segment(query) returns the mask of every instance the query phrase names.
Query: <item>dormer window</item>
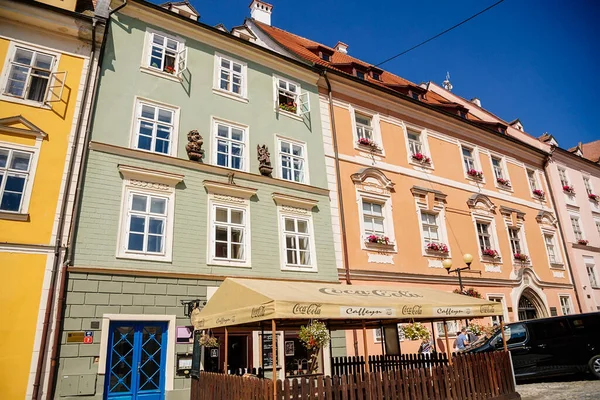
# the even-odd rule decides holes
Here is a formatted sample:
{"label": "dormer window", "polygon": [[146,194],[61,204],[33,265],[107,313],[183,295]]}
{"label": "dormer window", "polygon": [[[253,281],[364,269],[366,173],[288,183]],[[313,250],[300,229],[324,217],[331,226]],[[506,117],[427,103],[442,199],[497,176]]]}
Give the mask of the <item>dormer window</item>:
{"label": "dormer window", "polygon": [[465,118],[466,120],[467,115],[464,111],[460,110],[459,109],[458,114],[461,118]]}
{"label": "dormer window", "polygon": [[323,60],[327,62],[330,62],[331,61],[331,57],[330,54],[328,54],[321,52],[320,57]]}
{"label": "dormer window", "polygon": [[359,79],[364,80],[365,80],[365,76],[364,72],[356,70],[356,75]]}
{"label": "dormer window", "polygon": [[419,93],[418,93],[414,91],[409,92],[411,93],[411,97],[416,100],[420,100],[420,96]]}
{"label": "dormer window", "polygon": [[372,74],[372,78],[375,80],[380,80],[380,74],[376,72],[373,72]]}

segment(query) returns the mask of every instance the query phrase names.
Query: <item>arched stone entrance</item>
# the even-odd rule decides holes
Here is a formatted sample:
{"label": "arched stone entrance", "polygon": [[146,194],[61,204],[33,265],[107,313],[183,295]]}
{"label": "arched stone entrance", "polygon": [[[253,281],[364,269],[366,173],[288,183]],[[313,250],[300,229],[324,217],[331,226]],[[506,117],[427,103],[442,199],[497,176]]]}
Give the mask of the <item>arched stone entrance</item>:
{"label": "arched stone entrance", "polygon": [[545,316],[546,313],[544,311],[543,303],[536,293],[532,289],[526,288],[521,295],[519,299],[518,306],[518,319],[521,321],[539,318]]}

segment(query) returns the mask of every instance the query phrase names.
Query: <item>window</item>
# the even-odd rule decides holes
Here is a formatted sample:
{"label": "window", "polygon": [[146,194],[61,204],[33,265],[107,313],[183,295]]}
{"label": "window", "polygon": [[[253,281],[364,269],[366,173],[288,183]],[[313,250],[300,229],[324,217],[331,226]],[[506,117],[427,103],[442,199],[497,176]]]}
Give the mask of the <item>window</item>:
{"label": "window", "polygon": [[[446,321],[446,326],[448,333],[448,337],[453,337],[457,336],[460,331],[459,324],[458,326],[458,321],[454,320],[455,321]],[[444,323],[442,322],[436,322],[436,327],[437,333],[436,337],[445,337],[444,327]]]}
{"label": "window", "polygon": [[556,252],[556,247],[554,237],[554,235],[546,234],[545,233],[544,238],[545,242],[547,251],[548,252],[549,260],[551,264],[556,264],[560,263],[560,261]]}
{"label": "window", "polygon": [[463,147],[462,146],[463,162],[467,172],[468,171],[474,169],[475,169],[475,159],[473,155],[473,150],[469,148]]}
{"label": "window", "polygon": [[331,56],[329,54],[321,52],[321,59],[327,62],[330,62],[331,58]]}
{"label": "window", "polygon": [[591,287],[596,288],[598,287],[598,285],[595,272],[595,265],[593,264],[586,264],[586,269],[587,273],[590,283]]}
{"label": "window", "polygon": [[490,230],[490,224],[482,222],[477,222],[476,224],[480,249],[482,252],[487,249],[492,249],[492,244]]}
{"label": "window", "polygon": [[584,239],[582,230],[580,226],[579,219],[579,217],[572,215],[571,214],[570,218],[575,238],[577,241],[582,240]]}
{"label": "window", "polygon": [[458,111],[458,113],[461,118],[465,118],[466,120],[466,116],[467,114],[463,111]]}
{"label": "window", "polygon": [[[9,70],[3,94],[23,99],[38,102],[44,102],[48,93],[51,79],[57,75],[51,72],[56,60],[54,56],[33,50],[20,47],[15,47],[14,54],[9,64]],[[64,84],[64,77],[61,88],[61,94]]]}
{"label": "window", "polygon": [[0,211],[16,212],[17,213],[21,212],[28,182],[31,169],[33,154],[31,153],[4,147],[0,147]]}
{"label": "window", "polygon": [[380,328],[374,328],[373,331],[374,342],[377,343],[381,343],[382,341],[382,329]]}
{"label": "window", "polygon": [[[500,296],[488,296],[488,300],[490,301],[497,302],[501,304],[503,309],[504,299],[504,298]],[[497,315],[491,317],[492,323],[492,325],[496,324],[500,324],[502,321],[502,317]]]}
{"label": "window", "polygon": [[563,315],[568,315],[572,313],[572,309],[571,305],[570,296],[562,295],[560,296],[559,296],[561,308]]}
{"label": "window", "polygon": [[168,198],[164,197],[132,192],[129,195],[126,235],[127,238],[126,251],[145,254],[164,254],[165,250],[165,237],[167,218],[167,208]]}
{"label": "window", "polygon": [[355,118],[357,139],[365,139],[372,140],[374,139],[372,123],[372,118],[363,114],[355,113]]}
{"label": "window", "polygon": [[498,158],[494,157],[492,157],[492,162],[494,173],[496,179],[504,179],[504,175],[502,165],[502,160]]}
{"label": "window", "polygon": [[535,171],[530,169],[526,169],[528,180],[530,187],[531,190],[533,191],[538,189],[537,181],[535,173]]}
{"label": "window", "polygon": [[566,186],[570,186],[569,182],[566,175],[566,171],[564,168],[560,168],[559,166],[558,171],[560,180],[563,187]]}
{"label": "window", "polygon": [[416,100],[419,100],[420,98],[420,97],[419,93],[418,93],[414,91],[409,92],[411,93],[411,97]]}
{"label": "window", "polygon": [[283,216],[283,230],[285,246],[285,258],[287,266],[302,267],[307,267],[312,265],[311,256],[311,236],[309,224],[309,220],[290,216]]}
{"label": "window", "polygon": [[510,228],[508,229],[509,233],[509,238],[513,254],[522,253],[521,247],[520,234],[520,229],[518,228]]}
{"label": "window", "polygon": [[600,235],[600,220],[596,219],[595,218],[595,224],[598,232]]}
{"label": "window", "polygon": [[304,115],[310,112],[309,96],[307,92],[302,92],[299,85],[281,78],[276,78],[276,91],[277,105],[278,109],[297,115]]}
{"label": "window", "polygon": [[245,96],[246,88],[246,64],[218,55],[216,55],[217,61],[217,66],[216,71],[218,75],[217,78],[218,79],[217,88],[224,91],[240,96]]}
{"label": "window", "polygon": [[306,179],[305,172],[306,168],[305,163],[305,145],[281,139],[279,142],[279,154],[281,170],[281,179],[302,183],[306,183]]}
{"label": "window", "polygon": [[177,135],[175,128],[177,114],[177,110],[168,108],[143,101],[138,101],[136,107],[136,112],[135,137],[134,148],[151,152],[163,154],[174,154],[176,150],[172,144]]}
{"label": "window", "polygon": [[421,134],[410,130],[408,130],[407,133],[409,148],[411,155],[414,155],[418,153],[423,153],[422,149]]}
{"label": "window", "polygon": [[592,189],[589,177],[583,177],[584,187],[585,185],[586,192],[588,195],[593,194],[593,189]]}
{"label": "window", "polygon": [[360,71],[356,71],[356,75],[359,79],[363,80],[365,79],[365,75],[364,72]]}
{"label": "window", "polygon": [[[507,345],[518,344],[524,342],[527,338],[527,330],[524,324],[514,324],[504,328],[505,330],[505,336]],[[501,336],[500,332],[497,336]],[[503,339],[500,337],[500,342]]]}
{"label": "window", "polygon": [[437,219],[437,214],[421,212],[421,220],[423,232],[423,237],[425,244],[432,243],[436,243],[440,242],[439,227]]}
{"label": "window", "polygon": [[212,233],[212,255],[214,261],[229,261],[244,262],[246,259],[246,212],[242,209],[233,208],[222,205],[214,205],[212,212]]}
{"label": "window", "polygon": [[215,122],[216,127],[215,128],[216,133],[215,138],[215,153],[216,164],[223,167],[240,170],[246,170],[244,159],[245,159],[245,138],[246,134],[245,129],[220,122]]}
{"label": "window", "polygon": [[167,37],[166,35],[157,33],[149,33],[148,54],[148,59],[147,64],[149,68],[174,75],[179,75],[183,73],[186,68],[187,58],[187,51],[184,44],[175,39]]}
{"label": "window", "polygon": [[375,72],[373,72],[372,75],[373,79],[376,80],[380,80],[380,74]]}
{"label": "window", "polygon": [[363,218],[364,232],[365,236],[375,235],[378,236],[385,236],[384,220],[384,216],[383,212],[384,206],[383,204],[362,200]]}

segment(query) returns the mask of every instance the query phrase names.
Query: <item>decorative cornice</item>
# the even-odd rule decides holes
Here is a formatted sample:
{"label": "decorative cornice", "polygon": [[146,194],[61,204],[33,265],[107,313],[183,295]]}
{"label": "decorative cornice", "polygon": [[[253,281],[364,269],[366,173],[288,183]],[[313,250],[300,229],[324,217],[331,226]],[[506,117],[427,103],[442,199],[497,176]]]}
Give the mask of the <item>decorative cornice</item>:
{"label": "decorative cornice", "polygon": [[[165,185],[173,187],[183,180],[184,175],[165,172],[136,167],[127,165],[119,164],[118,169],[125,179],[130,180],[135,185],[140,187],[142,183],[147,182],[142,186],[148,186],[148,183],[153,184]],[[156,189],[161,189],[159,185]]]}
{"label": "decorative cornice", "polygon": [[29,221],[29,214],[16,213],[4,212],[0,212],[0,220],[24,221]]}
{"label": "decorative cornice", "polygon": [[521,211],[520,210],[504,206],[500,206],[500,213],[507,215],[511,215],[512,213],[516,213],[518,218],[524,218],[525,216],[525,212]]}
{"label": "decorative cornice", "polygon": [[204,186],[210,194],[229,196],[245,199],[249,199],[257,193],[257,189],[238,185],[208,180],[203,181]]}
{"label": "decorative cornice", "polygon": [[383,187],[389,190],[393,190],[394,184],[381,170],[377,168],[370,167],[361,169],[360,171],[356,173],[351,175],[351,178],[354,183],[363,183],[367,178],[371,177],[379,181]]}
{"label": "decorative cornice", "polygon": [[434,194],[436,199],[443,201],[446,199],[447,195],[440,191],[428,188],[426,188],[418,186],[413,186],[410,190],[413,195],[421,195],[425,196],[429,193],[433,193]]}
{"label": "decorative cornice", "polygon": [[482,203],[487,207],[488,211],[493,212],[495,211],[496,207],[493,202],[492,202],[488,196],[478,193],[477,194],[473,194],[467,201],[468,206],[471,208],[476,208],[477,204],[481,202]]}
{"label": "decorative cornice", "polygon": [[[0,132],[25,136],[35,137],[37,139],[42,139],[47,137],[47,134],[35,125],[25,118],[20,115],[16,115],[18,116],[14,116],[0,119]],[[20,128],[9,126],[14,124],[21,124],[27,127],[27,129]]]}
{"label": "decorative cornice", "polygon": [[294,207],[303,209],[307,210],[311,210],[318,204],[317,200],[310,199],[293,196],[285,194],[277,193],[273,193],[272,197],[276,204],[282,206]]}
{"label": "decorative cornice", "polygon": [[545,218],[551,225],[555,226],[557,222],[557,220],[554,215],[551,212],[543,210],[539,211],[536,217],[536,221],[539,223],[544,223]]}

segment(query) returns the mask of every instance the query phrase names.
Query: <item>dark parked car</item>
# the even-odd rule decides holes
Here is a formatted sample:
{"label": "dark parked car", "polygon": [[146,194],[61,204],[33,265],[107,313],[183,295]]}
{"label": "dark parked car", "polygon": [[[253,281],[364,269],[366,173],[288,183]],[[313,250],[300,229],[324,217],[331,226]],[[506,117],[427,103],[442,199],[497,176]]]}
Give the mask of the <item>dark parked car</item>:
{"label": "dark parked car", "polygon": [[[591,372],[596,378],[600,379],[600,312],[522,321],[508,324],[504,328],[508,348],[511,353],[515,376],[519,380],[582,372]],[[466,352],[482,352],[500,350],[504,349],[500,330],[489,339],[476,344]]]}

